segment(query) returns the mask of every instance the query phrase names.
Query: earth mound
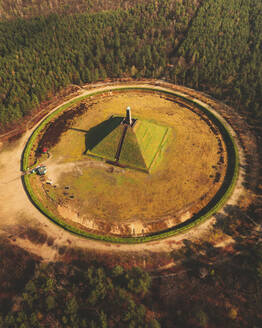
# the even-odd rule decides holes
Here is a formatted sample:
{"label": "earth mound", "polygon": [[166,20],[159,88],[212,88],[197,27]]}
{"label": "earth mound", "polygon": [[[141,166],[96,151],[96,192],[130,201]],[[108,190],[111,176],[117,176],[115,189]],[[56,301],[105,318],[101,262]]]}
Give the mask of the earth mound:
{"label": "earth mound", "polygon": [[170,131],[169,127],[162,126],[156,123],[145,120],[133,119],[131,125],[125,123],[125,117],[111,116],[108,120],[104,121],[87,132],[86,137],[87,155],[89,155],[103,159],[113,164],[123,167],[127,167],[141,170],[149,173],[150,169],[157,163],[158,153],[164,151]]}

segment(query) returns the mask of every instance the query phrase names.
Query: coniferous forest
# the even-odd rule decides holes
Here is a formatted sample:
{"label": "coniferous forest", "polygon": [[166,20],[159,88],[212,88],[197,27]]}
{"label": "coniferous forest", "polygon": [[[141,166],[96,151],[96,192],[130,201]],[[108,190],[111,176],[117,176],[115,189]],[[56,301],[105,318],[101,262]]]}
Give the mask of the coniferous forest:
{"label": "coniferous forest", "polygon": [[5,20],[0,23],[0,119],[2,131],[8,122],[13,122],[28,114],[37,107],[39,103],[54,94],[61,88],[71,83],[80,84],[106,79],[108,77],[160,78],[202,90],[239,108],[246,109],[256,118],[261,117],[262,59],[261,43],[262,15],[262,5],[260,1],[221,0],[217,1],[183,1],[165,0],[140,4],[126,9],[108,10],[95,13],[57,14],[37,17],[26,20],[21,19]]}
{"label": "coniferous forest", "polygon": [[59,16],[55,14],[47,17],[34,18],[26,21],[19,19],[0,23],[0,63],[1,88],[0,121],[3,126],[7,122],[17,120],[29,113],[42,101],[70,83],[79,84],[103,80],[109,77],[132,76],[137,78],[142,77],[160,77],[165,76],[170,59],[175,47],[182,39],[189,23],[197,8],[196,4],[191,6],[172,1],[162,1],[158,4],[154,3],[142,5],[126,10],[108,11],[91,14],[87,13]]}
{"label": "coniferous forest", "polygon": [[[111,78],[131,77],[135,79],[146,78],[161,79],[202,91],[230,105],[244,117],[258,139],[261,143],[262,108],[262,0],[100,0],[45,0],[19,1],[1,0],[0,5],[0,133],[5,132],[37,111],[41,103],[49,99],[69,84],[81,85]],[[69,254],[75,261],[43,264],[39,258],[32,258],[30,254],[0,239],[0,327],[14,328],[41,327],[175,327],[234,327],[262,327],[262,260],[261,231],[254,232],[254,219],[261,223],[261,218],[253,205],[246,210],[230,207],[225,214],[219,217],[216,228],[220,229],[234,240],[234,249],[227,254],[227,263],[221,251],[206,242],[199,245],[186,241],[180,251],[168,255],[186,268],[181,275],[175,273],[162,277],[157,273],[151,275],[139,268],[132,268],[131,260],[126,258],[126,266],[117,265],[116,259],[103,262],[89,254]],[[28,238],[37,247],[45,243],[52,246],[53,241],[32,231]],[[58,254],[68,256],[65,249],[60,249]],[[256,191],[261,196],[262,183]]]}

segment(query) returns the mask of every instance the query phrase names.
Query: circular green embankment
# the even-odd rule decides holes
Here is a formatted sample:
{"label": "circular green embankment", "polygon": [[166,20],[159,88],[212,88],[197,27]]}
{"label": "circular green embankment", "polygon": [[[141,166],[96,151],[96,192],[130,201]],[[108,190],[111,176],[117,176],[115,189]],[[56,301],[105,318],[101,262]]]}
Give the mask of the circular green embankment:
{"label": "circular green embankment", "polygon": [[218,128],[223,138],[228,156],[228,163],[225,178],[220,188],[208,204],[192,217],[184,222],[166,230],[157,232],[150,235],[139,237],[121,237],[109,235],[95,234],[79,229],[69,224],[58,218],[46,208],[35,195],[30,184],[29,175],[26,174],[22,177],[25,188],[30,199],[35,206],[46,216],[54,222],[70,232],[74,233],[80,236],[98,240],[119,243],[136,243],[147,242],[172,236],[185,231],[199,224],[207,219],[221,208],[232,193],[236,183],[238,175],[238,169],[239,165],[237,148],[233,138],[228,130],[221,120],[214,114],[210,110],[208,106],[198,102],[198,100],[189,97],[179,92],[162,90],[150,87],[126,87],[118,88],[91,93],[85,96],[81,96],[60,107],[55,111],[44,119],[34,131],[30,137],[23,152],[22,165],[24,171],[29,170],[29,156],[31,152],[38,135],[52,119],[59,115],[63,111],[67,109],[73,104],[79,102],[88,97],[109,92],[122,92],[130,90],[141,90],[151,92],[158,92],[172,96],[180,97],[187,101],[192,103],[205,113],[208,117]]}

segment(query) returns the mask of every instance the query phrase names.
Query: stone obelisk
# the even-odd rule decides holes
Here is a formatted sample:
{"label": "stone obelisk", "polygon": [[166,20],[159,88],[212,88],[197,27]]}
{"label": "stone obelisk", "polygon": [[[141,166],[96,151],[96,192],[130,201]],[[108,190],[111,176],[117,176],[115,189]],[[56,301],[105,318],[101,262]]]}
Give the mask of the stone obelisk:
{"label": "stone obelisk", "polygon": [[131,126],[132,124],[131,110],[132,109],[128,106],[126,110],[126,114],[125,123]]}

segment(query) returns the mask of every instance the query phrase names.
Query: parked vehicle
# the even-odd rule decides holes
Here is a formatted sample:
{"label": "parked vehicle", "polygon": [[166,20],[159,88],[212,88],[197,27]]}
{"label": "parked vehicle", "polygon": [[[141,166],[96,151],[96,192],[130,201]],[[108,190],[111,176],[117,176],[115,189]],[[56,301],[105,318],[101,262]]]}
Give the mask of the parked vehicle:
{"label": "parked vehicle", "polygon": [[46,166],[39,166],[35,167],[32,171],[31,169],[31,173],[35,173],[39,175],[45,175],[47,171],[47,170]]}

